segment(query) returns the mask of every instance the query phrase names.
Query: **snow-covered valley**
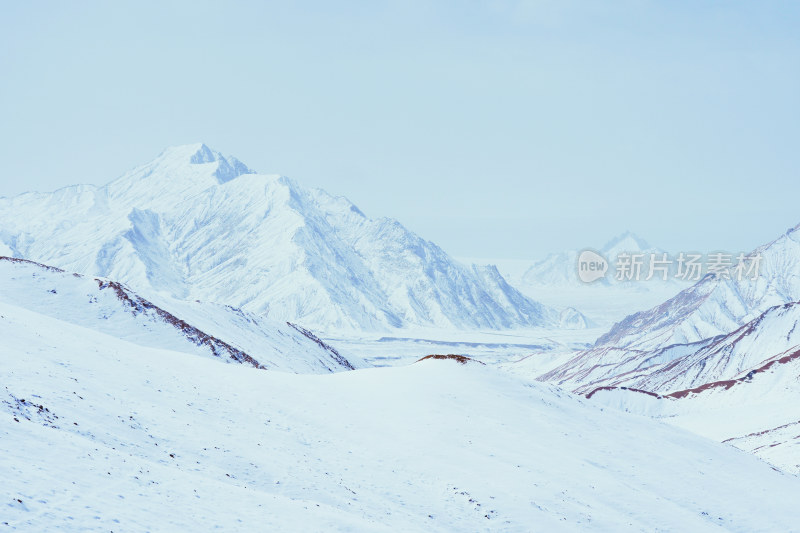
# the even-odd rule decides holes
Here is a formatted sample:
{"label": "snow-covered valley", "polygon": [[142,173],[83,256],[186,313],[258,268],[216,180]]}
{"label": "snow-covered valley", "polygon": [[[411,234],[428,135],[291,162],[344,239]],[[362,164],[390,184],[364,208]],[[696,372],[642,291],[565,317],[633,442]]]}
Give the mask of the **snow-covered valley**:
{"label": "snow-covered valley", "polygon": [[1,365],[0,470],[3,480],[1,522],[13,530],[198,530],[373,531],[581,531],[585,530],[790,531],[795,527],[800,478],[776,471],[749,454],[650,419],[601,408],[555,388],[516,377],[482,364],[433,359],[402,367],[369,369],[319,376],[271,372],[191,354],[147,347],[4,303],[0,305]]}

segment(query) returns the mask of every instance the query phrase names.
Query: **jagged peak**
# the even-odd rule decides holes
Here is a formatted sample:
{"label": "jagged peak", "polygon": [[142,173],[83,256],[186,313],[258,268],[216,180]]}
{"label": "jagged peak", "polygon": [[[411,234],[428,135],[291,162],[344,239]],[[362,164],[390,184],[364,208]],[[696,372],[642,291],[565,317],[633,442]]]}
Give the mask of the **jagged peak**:
{"label": "jagged peak", "polygon": [[606,252],[613,250],[619,250],[623,248],[626,251],[642,251],[650,249],[651,247],[646,241],[637,235],[630,231],[625,231],[625,232],[613,238],[605,244],[601,251]]}
{"label": "jagged peak", "polygon": [[218,152],[212,151],[206,144],[201,144],[199,147],[191,157],[190,159],[190,163],[195,164],[199,164],[212,162],[217,161],[224,159]]}
{"label": "jagged peak", "polygon": [[215,161],[214,153],[216,153],[203,143],[188,143],[190,144],[175,145],[169,146],[162,150],[155,161],[174,160],[181,160],[196,164]]}
{"label": "jagged peak", "polygon": [[253,174],[257,173],[238,159],[232,156],[224,156],[204,143],[194,143],[167,147],[160,155],[157,160],[161,162],[169,162],[173,164],[182,164],[186,162],[193,165],[199,165],[213,163],[218,163],[214,174],[220,183],[224,183],[244,174]]}

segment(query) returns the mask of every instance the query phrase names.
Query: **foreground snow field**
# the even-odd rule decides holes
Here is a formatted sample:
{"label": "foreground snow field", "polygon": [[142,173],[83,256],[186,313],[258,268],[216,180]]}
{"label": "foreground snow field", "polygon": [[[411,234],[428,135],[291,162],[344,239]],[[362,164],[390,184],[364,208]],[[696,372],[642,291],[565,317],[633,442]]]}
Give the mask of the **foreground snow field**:
{"label": "foreground snow field", "polygon": [[297,375],[223,364],[211,358],[142,346],[4,303],[0,307],[0,525],[13,530],[130,530],[435,531],[796,531],[800,478],[778,472],[749,454],[650,419],[606,409],[546,385],[518,378],[480,364],[432,360],[402,367],[369,369],[326,375]]}

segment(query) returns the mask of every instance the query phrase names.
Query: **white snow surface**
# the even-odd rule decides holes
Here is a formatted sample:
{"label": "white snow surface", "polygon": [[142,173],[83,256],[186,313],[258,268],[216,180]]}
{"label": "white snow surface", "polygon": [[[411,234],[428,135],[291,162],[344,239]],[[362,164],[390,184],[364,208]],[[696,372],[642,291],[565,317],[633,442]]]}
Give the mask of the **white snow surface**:
{"label": "white snow surface", "polygon": [[785,471],[800,475],[800,279],[800,241],[799,226],[751,253],[761,257],[759,276],[755,279],[718,276],[709,276],[655,307],[626,317],[598,339],[593,347],[568,354],[555,353],[548,357],[534,355],[502,366],[515,374],[528,375],[590,397],[599,404],[658,418],[749,451]]}
{"label": "white snow surface", "polygon": [[800,303],[789,303],[770,308],[755,319],[731,333],[696,343],[675,345],[650,351],[621,348],[598,347],[579,353],[567,361],[547,370],[539,379],[585,394],[594,401],[631,412],[660,418],[703,435],[729,443],[759,456],[785,471],[800,475],[800,338]]}
{"label": "white snow surface", "polygon": [[112,531],[140,530],[421,531],[797,531],[797,502],[800,497],[800,478],[775,471],[757,458],[666,424],[597,406],[593,402],[474,363],[431,360],[404,367],[368,369],[319,376],[260,371],[247,366],[221,364],[219,360],[143,346],[0,301],[0,480],[0,520],[9,530]]}
{"label": "white snow surface", "polygon": [[146,299],[124,286],[108,280],[83,276],[27,261],[0,257],[0,302],[33,311],[144,346],[191,353],[208,357],[217,357],[227,362],[237,362],[265,369],[305,373],[324,373],[366,366],[358,357],[346,358],[302,328],[256,316],[231,307],[204,303]]}
{"label": "white snow surface", "polygon": [[754,454],[784,471],[800,475],[800,368],[800,352],[795,351],[788,354],[778,354],[765,364],[766,368],[752,374],[746,373],[737,379],[715,382],[680,394],[675,397],[663,396],[658,398],[624,389],[598,390],[590,400],[629,412],[658,418],[696,433],[730,444]]}
{"label": "white snow surface", "polygon": [[[284,176],[256,174],[236,159],[225,157],[201,144],[170,147],[152,162],[135,169],[103,187],[79,185],[48,193],[28,193],[12,198],[0,198],[0,247],[15,256],[53,265],[72,271],[118,280],[145,294],[159,292],[172,298],[220,303],[314,328],[335,328],[341,330],[384,330],[412,325],[468,329],[494,329],[560,325],[559,313],[522,295],[507,283],[494,267],[465,266],[449,257],[440,247],[415,235],[393,219],[367,217],[347,199],[304,187]],[[573,327],[581,321],[572,319],[566,324]]]}

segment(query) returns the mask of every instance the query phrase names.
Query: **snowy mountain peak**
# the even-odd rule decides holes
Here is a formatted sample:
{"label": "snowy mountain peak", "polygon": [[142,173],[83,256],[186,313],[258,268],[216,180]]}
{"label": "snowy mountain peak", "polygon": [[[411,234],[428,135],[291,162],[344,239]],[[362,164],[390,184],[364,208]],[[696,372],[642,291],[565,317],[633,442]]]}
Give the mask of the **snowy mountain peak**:
{"label": "snowy mountain peak", "polygon": [[224,184],[242,175],[256,173],[238,159],[231,157],[226,157],[202,143],[196,143],[170,147],[161,152],[153,161],[135,168],[107,185],[104,189],[112,203],[121,210],[129,210],[135,208],[163,211],[186,199],[193,197],[215,186]]}
{"label": "snowy mountain peak", "polygon": [[646,241],[630,231],[626,231],[610,240],[602,249],[603,252],[607,254],[611,252],[636,252],[650,250],[651,246]]}
{"label": "snowy mountain peak", "polygon": [[[218,160],[218,154],[211,150],[208,146],[203,143],[201,143],[190,159],[190,163],[195,164],[210,163]],[[186,147],[194,150],[194,145],[189,145]]]}
{"label": "snowy mountain peak", "polygon": [[496,329],[559,325],[559,313],[520,294],[495,270],[474,270],[453,260],[439,247],[413,233],[393,219],[369,218],[345,198],[306,188],[287,177],[258,175],[240,162],[200,143],[167,148],[154,160],[131,171],[106,186],[80,195],[44,194],[26,201],[13,199],[0,210],[0,242],[6,254],[49,263],[78,272],[119,280],[140,292],[165,294],[177,299],[199,300],[232,305],[251,312],[322,329],[381,329],[408,326],[429,326]]}
{"label": "snowy mountain peak", "polygon": [[203,143],[192,143],[188,144],[170,146],[166,148],[152,161],[144,166],[150,166],[154,164],[161,166],[173,166],[177,164],[201,164],[212,163],[224,158],[220,153],[212,149]]}
{"label": "snowy mountain peak", "polygon": [[172,164],[179,164],[187,162],[193,165],[200,165],[212,163],[217,163],[217,167],[214,173],[220,183],[224,183],[233,179],[243,174],[252,174],[257,173],[239,160],[231,156],[225,157],[221,153],[210,148],[205,143],[195,143],[170,147],[163,151],[158,159],[168,161]]}
{"label": "snowy mountain peak", "polygon": [[[577,275],[576,266],[579,255],[584,250],[572,250],[548,254],[544,259],[533,262],[521,276],[521,284],[531,286],[562,286],[585,287]],[[626,231],[610,240],[600,249],[601,253],[611,264],[615,264],[618,257],[621,253],[660,253],[664,251],[653,247],[640,237],[630,231]],[[610,279],[596,285],[606,285],[614,279]]]}

